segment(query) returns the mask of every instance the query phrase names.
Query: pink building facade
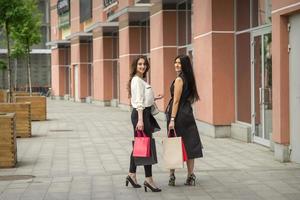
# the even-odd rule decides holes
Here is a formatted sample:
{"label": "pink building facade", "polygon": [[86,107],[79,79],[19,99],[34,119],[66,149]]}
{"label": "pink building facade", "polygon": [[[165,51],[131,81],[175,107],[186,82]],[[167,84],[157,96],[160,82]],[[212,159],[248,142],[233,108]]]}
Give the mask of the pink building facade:
{"label": "pink building facade", "polygon": [[261,144],[273,150],[275,159],[282,161],[292,161],[300,163],[300,126],[297,121],[300,117],[300,83],[295,74],[300,73],[300,64],[296,57],[300,52],[300,41],[296,35],[300,35],[300,0],[195,0],[51,0],[51,35],[52,63],[52,93],[55,98],[75,101],[95,103],[106,106],[116,106],[129,109],[129,101],[127,93],[127,85],[131,62],[138,54],[146,55],[150,60],[151,69],[147,78],[156,93],[164,94],[164,99],[157,104],[162,113],[158,117],[162,117],[170,96],[169,90],[170,84],[175,77],[175,73],[173,65],[174,59],[178,54],[187,54],[192,58],[200,100],[194,106],[194,112],[200,132],[215,138],[230,137],[243,141]]}

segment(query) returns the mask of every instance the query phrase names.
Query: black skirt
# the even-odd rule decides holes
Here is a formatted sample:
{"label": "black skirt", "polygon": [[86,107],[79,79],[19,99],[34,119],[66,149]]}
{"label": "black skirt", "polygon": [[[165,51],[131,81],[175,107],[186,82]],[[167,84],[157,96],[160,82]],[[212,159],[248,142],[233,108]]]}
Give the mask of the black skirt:
{"label": "black skirt", "polygon": [[[151,113],[151,107],[147,107],[143,110],[143,114],[144,130],[145,133],[148,137],[152,137],[152,133],[157,132],[155,131],[160,131],[161,129],[156,120]],[[133,127],[135,135],[133,136],[136,136],[136,131],[135,131],[137,123],[138,123],[138,110],[137,112],[136,108],[133,108],[131,115],[131,120]]]}
{"label": "black skirt", "polygon": [[[177,135],[182,137],[186,150],[188,158],[189,159],[191,159],[203,157],[202,149],[202,145],[196,124],[191,105],[187,100],[185,103],[180,104],[177,113],[175,120],[175,128]],[[169,101],[169,105],[166,110],[167,124],[167,130],[169,125],[172,108],[173,100]]]}

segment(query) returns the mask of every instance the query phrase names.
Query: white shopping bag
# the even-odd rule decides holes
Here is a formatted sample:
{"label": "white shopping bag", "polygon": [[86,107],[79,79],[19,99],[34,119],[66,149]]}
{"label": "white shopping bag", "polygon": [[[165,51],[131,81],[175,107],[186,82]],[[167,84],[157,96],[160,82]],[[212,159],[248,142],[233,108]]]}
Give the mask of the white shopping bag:
{"label": "white shopping bag", "polygon": [[183,168],[183,163],[182,138],[180,137],[168,137],[163,139],[163,156],[164,164],[167,169],[176,169]]}

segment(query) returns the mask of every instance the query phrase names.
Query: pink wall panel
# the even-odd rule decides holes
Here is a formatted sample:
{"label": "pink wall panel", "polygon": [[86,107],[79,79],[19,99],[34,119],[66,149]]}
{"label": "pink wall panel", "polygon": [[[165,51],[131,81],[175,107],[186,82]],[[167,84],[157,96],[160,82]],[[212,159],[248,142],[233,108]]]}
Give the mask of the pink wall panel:
{"label": "pink wall panel", "polygon": [[129,27],[126,27],[122,29],[119,32],[119,55],[121,56],[129,53],[129,43],[128,45],[129,37]]}
{"label": "pink wall panel", "polygon": [[232,123],[235,119],[235,100],[234,79],[235,81],[234,72],[234,34],[213,34],[212,47],[213,45],[212,56],[212,65],[213,69],[212,73],[213,91],[213,114],[214,112],[213,120],[214,125],[227,125]]}
{"label": "pink wall panel", "polygon": [[93,80],[94,94],[93,98],[96,100],[102,100],[103,98],[103,86],[102,82],[103,80],[101,76],[101,72],[102,66],[101,67],[102,62],[100,61],[94,61],[93,66],[93,70],[94,75]]}
{"label": "pink wall panel", "polygon": [[128,79],[129,81],[130,66],[133,59],[134,58],[130,59],[130,56],[119,57],[120,67],[120,103],[122,104],[129,105],[129,101],[130,103],[128,96],[127,87]]}
{"label": "pink wall panel", "polygon": [[194,54],[198,56],[194,56],[194,71],[197,84],[197,87],[200,98],[200,101],[196,105],[196,119],[209,123],[213,124],[213,94],[212,71],[212,49],[211,42],[212,44],[212,39],[211,35],[208,36],[199,38],[194,41]]}
{"label": "pink wall panel", "polygon": [[[227,1],[221,0],[213,0],[212,7],[212,29],[215,31],[233,31],[234,29],[234,19],[233,21],[234,15],[234,0],[225,0]],[[204,21],[206,20],[201,20]]]}
{"label": "pink wall panel", "polygon": [[198,35],[206,33],[212,30],[212,0],[202,0],[200,1],[193,1],[193,24],[194,36],[198,36]]}
{"label": "pink wall panel", "polygon": [[163,12],[161,12],[154,14],[150,19],[150,32],[151,38],[150,42],[151,44],[151,48],[153,48],[160,47],[163,43],[163,36],[162,32],[163,28]]}
{"label": "pink wall panel", "polygon": [[285,1],[281,0],[272,0],[272,10],[275,10],[280,9],[285,7],[294,5],[295,4],[300,3],[300,0],[283,0]]}

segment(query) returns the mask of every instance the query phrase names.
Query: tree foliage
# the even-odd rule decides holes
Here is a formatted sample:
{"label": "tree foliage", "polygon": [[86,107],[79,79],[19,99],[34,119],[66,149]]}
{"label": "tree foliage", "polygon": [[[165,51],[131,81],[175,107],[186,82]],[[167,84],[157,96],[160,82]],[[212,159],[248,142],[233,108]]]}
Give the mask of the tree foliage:
{"label": "tree foliage", "polygon": [[8,74],[7,72],[8,80],[9,101],[10,103],[12,100],[12,94],[11,73],[11,31],[12,27],[16,26],[22,19],[22,14],[23,1],[21,0],[0,0],[0,28],[5,35],[7,50],[7,68]]}

